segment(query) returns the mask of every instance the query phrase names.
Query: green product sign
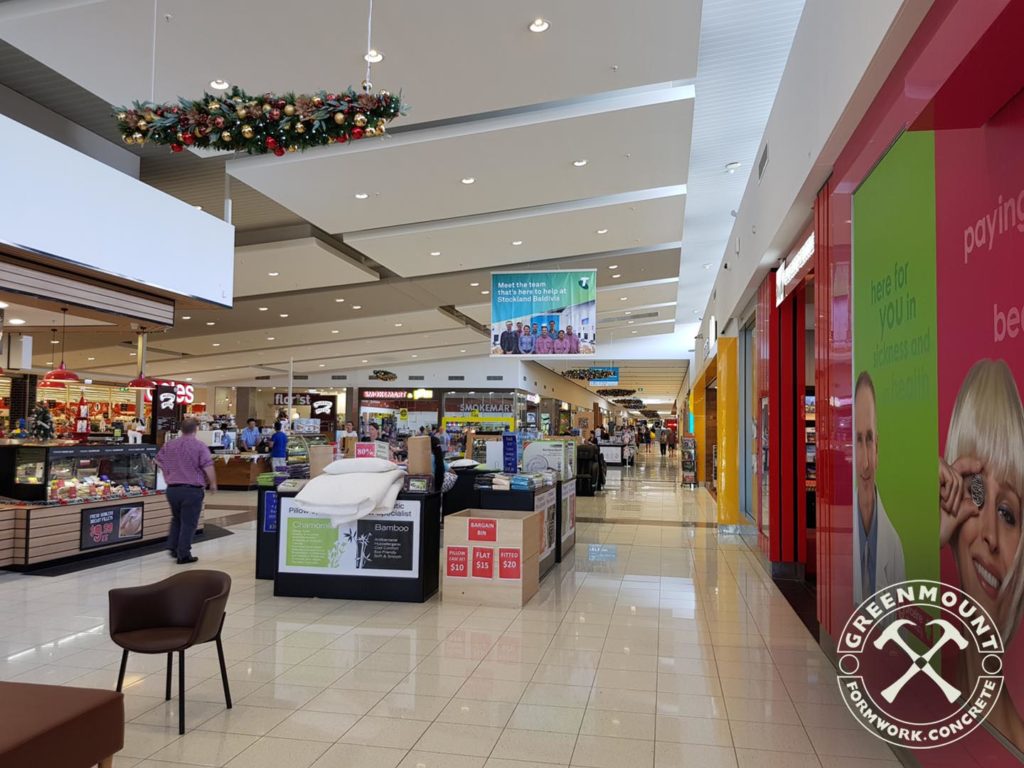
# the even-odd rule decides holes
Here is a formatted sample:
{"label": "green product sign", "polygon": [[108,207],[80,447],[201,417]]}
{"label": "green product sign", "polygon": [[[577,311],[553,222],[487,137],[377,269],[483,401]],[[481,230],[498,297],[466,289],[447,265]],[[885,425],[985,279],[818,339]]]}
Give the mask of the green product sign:
{"label": "green product sign", "polygon": [[853,238],[853,371],[854,384],[853,471],[853,589],[855,605],[876,590],[906,579],[939,579],[937,472],[938,448],[936,258],[934,135],[930,132],[904,133],[854,195]]}
{"label": "green product sign", "polygon": [[329,518],[299,517],[289,517],[287,521],[287,537],[286,566],[323,568],[336,567],[336,563],[331,563],[332,554],[338,542],[338,530],[332,526]]}

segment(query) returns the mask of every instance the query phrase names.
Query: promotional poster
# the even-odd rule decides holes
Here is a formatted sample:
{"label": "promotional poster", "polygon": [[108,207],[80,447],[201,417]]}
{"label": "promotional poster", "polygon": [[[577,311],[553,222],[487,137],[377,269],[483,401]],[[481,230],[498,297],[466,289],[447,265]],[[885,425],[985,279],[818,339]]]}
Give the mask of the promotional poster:
{"label": "promotional poster", "polygon": [[491,298],[491,356],[516,355],[527,357],[591,357],[596,354],[597,282],[596,270],[492,273]]}

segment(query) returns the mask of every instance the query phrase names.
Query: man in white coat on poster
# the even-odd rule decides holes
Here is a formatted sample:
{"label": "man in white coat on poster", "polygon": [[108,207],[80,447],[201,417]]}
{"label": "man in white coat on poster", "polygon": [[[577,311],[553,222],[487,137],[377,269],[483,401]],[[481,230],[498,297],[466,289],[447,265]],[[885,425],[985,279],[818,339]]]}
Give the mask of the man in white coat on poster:
{"label": "man in white coat on poster", "polygon": [[884,509],[876,483],[878,459],[878,444],[876,399],[874,386],[868,371],[862,371],[857,379],[854,396],[855,468],[855,500],[853,518],[853,584],[854,604],[858,605],[876,591],[906,579],[902,542]]}

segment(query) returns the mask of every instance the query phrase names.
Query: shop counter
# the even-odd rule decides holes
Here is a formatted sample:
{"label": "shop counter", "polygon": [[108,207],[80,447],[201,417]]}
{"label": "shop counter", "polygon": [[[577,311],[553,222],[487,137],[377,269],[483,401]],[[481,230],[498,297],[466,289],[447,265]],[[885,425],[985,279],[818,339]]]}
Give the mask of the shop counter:
{"label": "shop counter", "polygon": [[598,446],[607,466],[621,466],[624,464],[623,455],[624,445],[613,443],[602,443]]}
{"label": "shop counter", "polygon": [[[42,505],[29,502],[0,505],[0,566],[23,571],[48,562],[83,559],[167,538],[171,520],[170,507],[164,493],[154,492],[146,495],[116,497],[73,503]],[[198,532],[204,528],[201,519]]]}
{"label": "shop counter", "polygon": [[556,487],[557,512],[556,517],[557,522],[556,531],[556,561],[560,563],[575,546],[576,538],[576,483],[575,479],[565,481],[559,480]]}
{"label": "shop counter", "polygon": [[258,476],[262,473],[271,471],[271,463],[268,454],[263,454],[247,452],[232,454],[213,454],[214,465],[218,488],[226,490],[251,490],[257,487]]}
{"label": "shop counter", "polygon": [[377,600],[403,602],[424,602],[438,591],[441,505],[440,493],[425,494],[401,493],[393,509],[387,514],[368,516],[334,529],[329,518],[304,510],[296,497],[278,494],[276,510],[278,557],[274,586],[274,596]]}
{"label": "shop counter", "polygon": [[553,484],[530,490],[503,490],[479,489],[479,508],[496,510],[537,511],[542,515],[542,538],[539,556],[539,568],[541,578],[553,568],[557,560],[558,522],[558,489]]}

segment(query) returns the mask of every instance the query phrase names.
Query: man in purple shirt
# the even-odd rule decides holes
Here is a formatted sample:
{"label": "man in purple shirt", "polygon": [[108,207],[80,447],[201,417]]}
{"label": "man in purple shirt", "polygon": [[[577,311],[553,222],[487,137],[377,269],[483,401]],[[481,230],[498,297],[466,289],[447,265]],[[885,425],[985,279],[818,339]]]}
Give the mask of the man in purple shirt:
{"label": "man in purple shirt", "polygon": [[571,325],[566,327],[566,338],[569,344],[568,354],[580,354],[580,340],[578,335],[574,334],[572,326]]}
{"label": "man in purple shirt", "polygon": [[553,350],[553,339],[548,334],[548,329],[545,325],[540,327],[541,334],[536,338],[534,346],[534,354],[552,354]]}
{"label": "man in purple shirt", "polygon": [[558,333],[557,337],[553,342],[553,354],[563,355],[568,354],[570,350],[569,341],[567,340],[565,332],[560,330]]}
{"label": "man in purple shirt", "polygon": [[162,471],[167,485],[167,496],[172,512],[172,519],[167,545],[169,553],[177,559],[178,564],[195,563],[199,559],[191,554],[191,546],[202,509],[205,494],[204,490],[208,485],[212,493],[217,491],[217,485],[212,456],[208,447],[196,438],[197,422],[192,419],[185,419],[181,425],[181,436],[165,444],[156,455],[156,462]]}

